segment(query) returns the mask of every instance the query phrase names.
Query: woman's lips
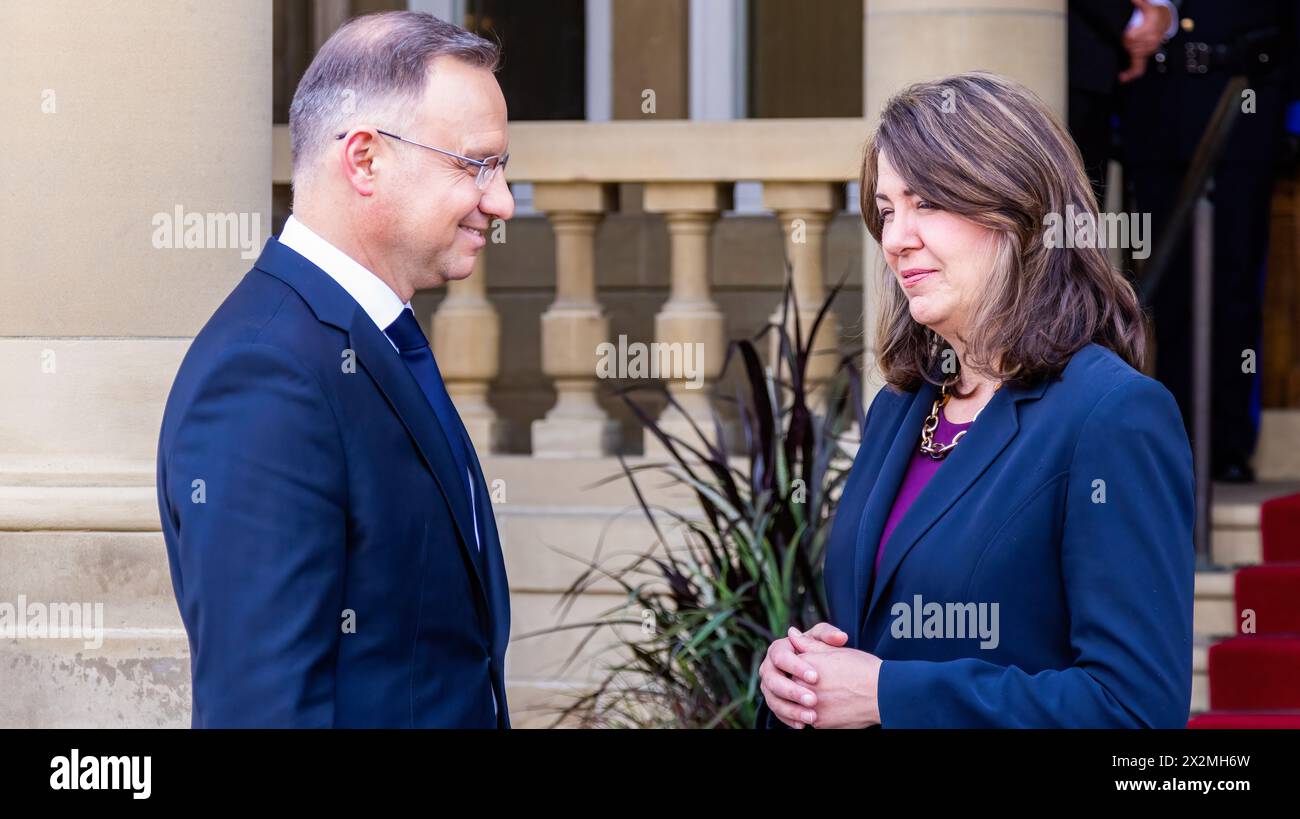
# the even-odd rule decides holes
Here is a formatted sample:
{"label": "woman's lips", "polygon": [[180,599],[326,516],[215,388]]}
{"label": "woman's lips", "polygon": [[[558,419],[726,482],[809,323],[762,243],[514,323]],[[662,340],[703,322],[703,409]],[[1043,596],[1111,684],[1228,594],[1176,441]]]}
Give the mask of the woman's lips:
{"label": "woman's lips", "polygon": [[915,268],[902,271],[903,285],[906,289],[913,287],[931,274],[936,271],[932,269],[923,269]]}

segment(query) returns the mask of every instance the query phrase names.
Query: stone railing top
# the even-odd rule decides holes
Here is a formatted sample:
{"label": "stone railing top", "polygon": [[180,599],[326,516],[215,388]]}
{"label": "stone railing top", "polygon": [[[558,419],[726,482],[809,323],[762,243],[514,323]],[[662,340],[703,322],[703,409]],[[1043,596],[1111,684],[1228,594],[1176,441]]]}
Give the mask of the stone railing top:
{"label": "stone railing top", "polygon": [[[708,122],[683,120],[592,122],[573,121],[519,122],[510,124],[511,158],[507,176],[511,181],[542,182],[595,182],[806,181],[848,181],[857,179],[868,131],[866,121],[858,118],[810,118],[806,119],[762,119]],[[276,183],[288,183],[291,172],[288,129],[283,125],[273,127],[273,178]]]}

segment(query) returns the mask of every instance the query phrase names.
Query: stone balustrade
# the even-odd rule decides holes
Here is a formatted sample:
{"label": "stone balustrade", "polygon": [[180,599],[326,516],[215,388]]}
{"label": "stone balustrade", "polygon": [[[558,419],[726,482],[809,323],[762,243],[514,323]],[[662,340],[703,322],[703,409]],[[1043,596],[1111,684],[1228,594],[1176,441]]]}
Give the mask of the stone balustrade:
{"label": "stone balustrade", "polygon": [[[542,370],[557,392],[555,405],[532,425],[532,453],[538,457],[599,457],[624,450],[617,425],[598,404],[598,345],[613,341],[597,287],[596,234],[604,217],[617,209],[618,183],[641,183],[645,212],[662,214],[669,236],[669,295],[655,316],[651,359],[673,398],[694,421],[711,425],[706,388],[720,373],[729,337],[726,317],[713,298],[709,250],[718,218],[733,207],[734,182],[762,182],[762,202],[779,223],[805,340],[825,293],[825,232],[832,215],[843,208],[845,182],[858,178],[867,125],[859,118],[712,122],[528,122],[512,124],[510,181],[532,183],[532,208],[546,216],[555,234],[555,299],[540,317]],[[472,278],[452,284],[433,317],[433,344],[452,395],[480,452],[500,452],[500,423],[487,401],[488,387],[499,371],[501,322],[487,295],[483,257]],[[274,181],[286,182],[290,168],[286,128],[276,127],[274,137]],[[828,353],[838,346],[839,326],[830,315],[820,328],[814,349]],[[815,386],[834,370],[834,355],[815,355],[809,373]],[[690,421],[672,410],[661,421],[672,431],[687,433]],[[784,312],[781,304],[773,304],[773,320],[779,323]],[[684,363],[703,377],[686,378]],[[656,442],[647,436],[646,452],[656,451]],[[792,334],[794,315],[785,316]]]}

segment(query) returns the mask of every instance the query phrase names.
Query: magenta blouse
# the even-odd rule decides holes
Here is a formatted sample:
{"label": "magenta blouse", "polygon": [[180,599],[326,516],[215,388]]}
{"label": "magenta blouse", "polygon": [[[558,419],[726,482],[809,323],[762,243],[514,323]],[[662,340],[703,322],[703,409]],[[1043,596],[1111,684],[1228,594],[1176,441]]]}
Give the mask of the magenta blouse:
{"label": "magenta blouse", "polygon": [[[915,448],[883,530],[876,554],[874,566],[877,572],[888,539],[899,522],[928,482],[946,460],[935,460],[920,450],[919,430]],[[961,424],[949,424],[941,408],[934,436],[935,444],[948,444],[960,432],[969,428],[974,421]],[[955,449],[946,458],[953,457]]]}

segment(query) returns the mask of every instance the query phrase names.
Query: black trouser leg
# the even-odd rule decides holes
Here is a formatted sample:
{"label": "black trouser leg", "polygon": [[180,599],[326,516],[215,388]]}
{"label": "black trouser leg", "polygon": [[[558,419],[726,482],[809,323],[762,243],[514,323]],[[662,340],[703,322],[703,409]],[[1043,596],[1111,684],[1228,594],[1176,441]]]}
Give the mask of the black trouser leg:
{"label": "black trouser leg", "polygon": [[[1216,173],[1213,194],[1215,226],[1213,335],[1211,347],[1212,365],[1212,423],[1213,461],[1218,463],[1248,461],[1254,452],[1258,433],[1258,398],[1262,360],[1262,299],[1268,243],[1273,170],[1269,163],[1255,162],[1223,162]],[[1253,351],[1253,372],[1243,371],[1246,351]]]}
{"label": "black trouser leg", "polygon": [[1073,138],[1080,150],[1086,171],[1096,193],[1099,209],[1104,207],[1106,178],[1111,146],[1111,120],[1114,110],[1112,97],[1108,94],[1101,94],[1069,89],[1069,118],[1068,127]]}
{"label": "black trouser leg", "polygon": [[[1257,371],[1261,361],[1263,263],[1267,250],[1272,171],[1265,163],[1226,163],[1217,170],[1212,200],[1215,206],[1215,238],[1211,343],[1211,449],[1213,466],[1233,461],[1248,461],[1254,450],[1258,433],[1257,408],[1258,373],[1243,372],[1243,351],[1254,350]],[[1192,273],[1191,233],[1190,226],[1151,303],[1156,330],[1156,376],[1176,397],[1191,436]],[[1126,169],[1134,185],[1138,211],[1152,213],[1153,249],[1166,239],[1167,221],[1186,170],[1184,163],[1141,163]]]}
{"label": "black trouser leg", "polygon": [[[1191,318],[1190,285],[1190,254],[1185,240],[1180,245],[1149,305],[1154,323],[1156,340],[1156,377],[1176,398],[1190,436],[1191,416],[1190,322]],[[1152,234],[1148,251],[1153,254],[1155,249],[1166,242],[1167,223],[1186,165],[1178,162],[1163,163],[1139,163],[1126,166],[1126,174],[1133,187],[1137,212],[1151,214]],[[1146,281],[1144,270],[1142,282]]]}

